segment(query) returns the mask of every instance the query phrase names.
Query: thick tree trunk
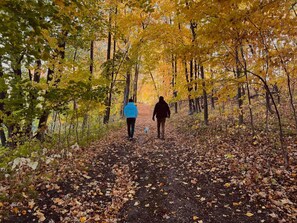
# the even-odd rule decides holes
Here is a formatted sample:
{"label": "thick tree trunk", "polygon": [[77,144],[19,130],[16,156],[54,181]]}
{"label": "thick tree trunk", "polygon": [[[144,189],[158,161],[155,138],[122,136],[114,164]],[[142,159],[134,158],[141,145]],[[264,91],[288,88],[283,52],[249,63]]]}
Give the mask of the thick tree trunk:
{"label": "thick tree trunk", "polygon": [[39,120],[38,130],[36,136],[37,139],[41,141],[44,141],[45,137],[45,133],[47,129],[47,122],[50,112],[46,110],[45,110],[41,116]]}
{"label": "thick tree trunk", "polygon": [[[45,133],[47,129],[47,121],[50,114],[50,112],[47,108],[43,108],[43,112],[39,120],[38,130],[36,136],[36,138],[42,141],[45,139]],[[58,60],[60,61],[60,65],[62,60],[66,59],[65,58],[66,40],[68,33],[67,31],[62,31],[61,34],[60,42],[58,44],[57,55],[53,56],[53,60],[59,59]],[[54,70],[54,66],[50,67],[52,68],[48,68],[47,79],[47,84],[53,80]],[[54,86],[58,87],[57,86],[60,81],[60,77],[59,77],[57,77],[54,81]],[[60,70],[59,69],[59,74],[60,76],[62,75],[62,71]]]}
{"label": "thick tree trunk", "polygon": [[[38,129],[36,136],[37,139],[41,141],[44,141],[45,137],[45,133],[47,128],[47,122],[50,112],[45,108],[44,108],[43,112],[39,120]],[[49,83],[53,78],[54,71],[52,69],[48,68],[47,79],[47,83]]]}

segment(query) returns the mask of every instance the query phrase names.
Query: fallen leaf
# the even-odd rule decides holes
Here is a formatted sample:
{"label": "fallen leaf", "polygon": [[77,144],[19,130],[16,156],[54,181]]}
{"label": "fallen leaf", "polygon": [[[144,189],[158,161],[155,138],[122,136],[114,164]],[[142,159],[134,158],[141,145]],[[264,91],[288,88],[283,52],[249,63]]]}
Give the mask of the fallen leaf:
{"label": "fallen leaf", "polygon": [[193,216],[193,220],[195,221],[199,219],[199,217],[197,216]]}
{"label": "fallen leaf", "polygon": [[293,205],[293,202],[288,199],[282,199],[281,202],[283,205],[288,204]]}
{"label": "fallen leaf", "polygon": [[91,177],[85,174],[85,175],[82,176],[87,179],[91,179]]}
{"label": "fallen leaf", "polygon": [[34,215],[36,215],[40,223],[41,222],[42,222],[46,220],[46,219],[43,213],[39,210],[37,210]]}
{"label": "fallen leaf", "polygon": [[35,207],[35,202],[32,200],[28,202],[28,207],[31,209],[33,209],[34,205]]}
{"label": "fallen leaf", "polygon": [[82,223],[86,222],[87,218],[84,216],[85,217],[80,217],[80,222]]}
{"label": "fallen leaf", "polygon": [[17,207],[14,207],[12,210],[13,213],[18,214],[19,210]]}
{"label": "fallen leaf", "polygon": [[233,202],[233,206],[240,206],[241,204],[241,202]]}
{"label": "fallen leaf", "polygon": [[278,218],[278,215],[274,213],[272,213],[268,215],[271,216],[273,218]]}
{"label": "fallen leaf", "polygon": [[225,183],[224,186],[225,187],[227,188],[231,186],[231,184],[229,183]]}
{"label": "fallen leaf", "polygon": [[191,181],[192,184],[197,184],[197,180],[193,179]]}
{"label": "fallen leaf", "polygon": [[245,215],[249,217],[251,217],[255,214],[250,213],[252,212],[247,212]]}
{"label": "fallen leaf", "polygon": [[55,204],[62,205],[64,204],[64,201],[62,199],[58,198],[54,198],[53,201]]}

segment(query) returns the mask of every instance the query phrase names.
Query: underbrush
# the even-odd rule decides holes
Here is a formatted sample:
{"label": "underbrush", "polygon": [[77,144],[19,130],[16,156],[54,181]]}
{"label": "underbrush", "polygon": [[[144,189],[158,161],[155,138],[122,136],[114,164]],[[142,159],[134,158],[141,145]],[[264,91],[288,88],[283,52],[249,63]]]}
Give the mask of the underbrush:
{"label": "underbrush", "polygon": [[259,114],[255,117],[255,132],[253,135],[251,127],[247,121],[244,125],[238,125],[235,117],[231,116],[225,116],[211,115],[208,127],[203,123],[203,114],[197,114],[184,118],[181,123],[178,114],[173,122],[177,123],[176,127],[180,133],[186,135],[188,147],[193,149],[213,168],[221,174],[229,174],[233,176],[229,184],[245,188],[249,192],[250,200],[262,201],[268,204],[264,208],[272,208],[273,210],[271,217],[276,219],[280,222],[295,222],[297,218],[297,160],[295,159],[297,155],[297,142],[296,131],[293,126],[288,123],[292,123],[290,117],[284,118],[284,147],[288,152],[290,164],[288,168],[285,167],[284,160],[281,149],[277,121],[273,117],[269,117],[267,124],[263,120],[263,115]]}
{"label": "underbrush", "polygon": [[35,185],[42,180],[49,180],[55,178],[55,169],[58,169],[61,162],[68,162],[70,163],[78,157],[83,156],[82,151],[96,141],[103,137],[108,133],[122,127],[122,122],[118,121],[107,125],[94,125],[83,131],[76,131],[76,133],[63,132],[54,133],[47,135],[45,141],[41,142],[36,139],[30,139],[19,145],[15,149],[11,149],[3,147],[0,148],[0,183],[0,206],[5,202],[16,202],[34,196],[35,192]]}

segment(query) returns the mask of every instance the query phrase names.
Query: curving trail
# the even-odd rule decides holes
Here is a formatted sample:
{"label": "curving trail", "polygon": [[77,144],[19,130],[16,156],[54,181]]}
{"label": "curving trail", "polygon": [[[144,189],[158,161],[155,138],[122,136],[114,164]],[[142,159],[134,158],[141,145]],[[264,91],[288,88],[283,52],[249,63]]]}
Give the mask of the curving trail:
{"label": "curving trail", "polygon": [[[269,216],[269,210],[262,207],[261,203],[251,202],[246,192],[236,184],[236,180],[226,171],[222,171],[212,166],[197,145],[191,145],[191,137],[177,131],[174,123],[181,120],[167,121],[166,128],[165,140],[156,139],[156,124],[151,120],[152,110],[148,105],[139,105],[139,116],[136,122],[135,140],[128,141],[126,135],[126,126],[119,131],[115,131],[90,147],[85,149],[78,149],[77,153],[82,155],[60,163],[56,170],[54,178],[43,178],[37,186],[37,196],[26,203],[23,208],[27,214],[12,214],[6,218],[4,222],[75,222],[84,222],[159,223],[163,222],[174,223],[188,223],[195,222],[200,223],[245,222],[249,223],[256,222],[274,222]],[[149,128],[148,134],[143,130],[147,127]]]}

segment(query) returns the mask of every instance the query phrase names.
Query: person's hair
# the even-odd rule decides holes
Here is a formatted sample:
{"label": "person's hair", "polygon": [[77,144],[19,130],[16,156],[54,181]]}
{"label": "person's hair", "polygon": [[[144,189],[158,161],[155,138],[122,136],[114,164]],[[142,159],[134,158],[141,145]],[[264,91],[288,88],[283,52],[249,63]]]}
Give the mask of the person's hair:
{"label": "person's hair", "polygon": [[130,97],[129,102],[133,102],[135,101],[131,98]]}
{"label": "person's hair", "polygon": [[159,99],[159,101],[164,101],[164,97],[162,96],[160,96]]}

